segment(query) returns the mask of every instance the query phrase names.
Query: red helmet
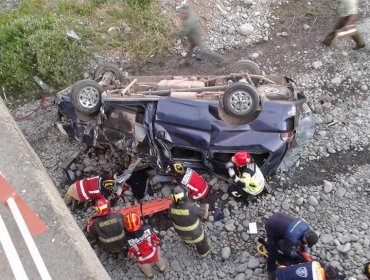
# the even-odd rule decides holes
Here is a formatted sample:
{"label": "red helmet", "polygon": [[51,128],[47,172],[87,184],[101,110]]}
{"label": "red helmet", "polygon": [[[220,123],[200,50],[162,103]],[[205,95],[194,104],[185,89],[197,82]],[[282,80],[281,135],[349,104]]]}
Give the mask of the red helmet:
{"label": "red helmet", "polygon": [[100,198],[96,203],[96,204],[95,208],[96,212],[99,216],[108,214],[109,212],[110,214],[110,203],[107,199],[103,198]]}
{"label": "red helmet", "polygon": [[243,166],[252,162],[252,158],[248,152],[244,150],[242,151],[236,152],[232,158],[232,162],[238,167]]}
{"label": "red helmet", "polygon": [[128,232],[134,232],[140,229],[141,226],[140,217],[136,212],[129,212],[124,218],[125,227]]}

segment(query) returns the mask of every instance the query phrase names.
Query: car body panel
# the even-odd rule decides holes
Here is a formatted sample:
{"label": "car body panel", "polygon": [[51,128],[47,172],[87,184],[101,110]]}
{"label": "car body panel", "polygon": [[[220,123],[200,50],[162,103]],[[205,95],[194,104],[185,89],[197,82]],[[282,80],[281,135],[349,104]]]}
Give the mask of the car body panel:
{"label": "car body panel", "polygon": [[245,150],[249,151],[265,175],[275,174],[279,165],[291,144],[282,140],[281,133],[288,132],[295,133],[299,124],[300,112],[300,106],[305,101],[304,97],[293,100],[285,101],[262,99],[258,115],[250,121],[239,124],[233,124],[226,120],[220,111],[219,101],[207,100],[192,100],[170,97],[137,97],[131,96],[127,98],[122,97],[104,98],[102,102],[101,111],[98,115],[88,120],[82,120],[79,114],[75,111],[68,95],[58,94],[57,101],[60,115],[70,118],[70,124],[72,128],[71,136],[81,141],[91,144],[110,142],[121,149],[125,149],[129,153],[144,153],[158,156],[158,165],[162,166],[168,158],[184,160],[190,166],[197,168],[204,166],[213,172],[226,175],[225,163],[229,160],[232,154],[240,150]]}

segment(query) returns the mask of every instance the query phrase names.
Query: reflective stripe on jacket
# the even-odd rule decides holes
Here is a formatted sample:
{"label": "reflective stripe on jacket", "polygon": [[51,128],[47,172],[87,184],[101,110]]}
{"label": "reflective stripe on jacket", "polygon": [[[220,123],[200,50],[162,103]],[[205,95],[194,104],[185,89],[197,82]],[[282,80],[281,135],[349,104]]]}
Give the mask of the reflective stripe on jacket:
{"label": "reflective stripe on jacket", "polygon": [[80,200],[85,201],[97,198],[101,198],[102,196],[100,189],[101,178],[100,176],[96,176],[94,177],[85,179],[77,181],[76,184],[76,190]]}
{"label": "reflective stripe on jacket", "polygon": [[158,246],[160,241],[158,237],[149,227],[144,227],[146,228],[142,228],[136,232],[127,234],[127,241],[129,246],[128,259],[133,255],[134,255],[136,261],[140,264],[145,264],[154,263],[158,258]]}
{"label": "reflective stripe on jacket", "polygon": [[200,219],[204,216],[205,210],[201,207],[190,200],[184,200],[170,206],[169,216],[173,223],[175,230],[183,241],[187,243],[197,243],[203,240],[204,234],[201,223]]}
{"label": "reflective stripe on jacket", "polygon": [[181,180],[180,184],[185,187],[187,188],[189,197],[194,200],[203,199],[208,193],[210,189],[203,177],[190,168],[187,168],[185,173],[181,179]]}
{"label": "reflective stripe on jacket", "polygon": [[108,214],[103,216],[94,216],[88,228],[90,235],[98,240],[99,244],[105,251],[110,252],[117,252],[121,250],[126,245],[124,244],[125,234],[123,221],[123,217],[120,213],[112,212]]}

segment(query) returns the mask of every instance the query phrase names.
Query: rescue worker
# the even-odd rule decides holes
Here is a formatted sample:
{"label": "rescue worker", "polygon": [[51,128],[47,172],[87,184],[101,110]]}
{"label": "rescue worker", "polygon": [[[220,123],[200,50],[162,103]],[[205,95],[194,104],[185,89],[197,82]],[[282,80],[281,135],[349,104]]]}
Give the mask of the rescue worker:
{"label": "rescue worker", "polygon": [[72,203],[73,199],[83,202],[104,197],[108,198],[113,192],[118,191],[114,190],[115,186],[115,182],[112,178],[112,173],[105,172],[102,174],[94,177],[76,181],[75,183],[70,186],[64,198],[65,203],[68,205]]}
{"label": "rescue worker", "polygon": [[173,223],[174,229],[185,244],[190,245],[194,244],[196,246],[198,255],[203,258],[207,257],[211,250],[210,243],[205,232],[202,227],[201,220],[202,218],[205,219],[208,217],[208,210],[209,206],[208,204],[204,204],[200,206],[196,204],[188,198],[188,195],[186,189],[180,186],[176,186],[171,195],[173,202],[170,206],[169,212],[169,216]]}
{"label": "rescue worker", "polygon": [[[337,31],[348,26],[353,25],[357,22],[359,2],[358,0],[339,0],[339,13],[340,17],[337,21],[332,32],[330,32],[322,42],[325,45],[330,46],[333,40],[335,39]],[[352,40],[357,44],[353,49],[358,50],[365,47],[365,43],[363,39],[360,34],[357,32],[351,36]]]}
{"label": "rescue worker", "polygon": [[233,179],[235,184],[232,184],[230,188],[230,193],[235,197],[240,197],[245,196],[249,194],[256,195],[263,191],[265,184],[265,180],[263,175],[259,168],[251,156],[247,151],[243,150],[239,151],[232,156],[231,161],[226,164],[229,176]]}
{"label": "rescue worker", "polygon": [[194,48],[199,46],[200,52],[200,57],[206,56],[214,60],[218,63],[224,62],[224,58],[220,55],[205,48],[203,43],[202,36],[202,30],[199,16],[195,12],[190,10],[188,6],[182,5],[178,10],[179,16],[182,21],[182,29],[178,31],[173,32],[171,36],[182,37],[186,37],[189,41],[189,48],[185,60],[185,66],[190,66],[190,64]]}
{"label": "rescue worker", "polygon": [[166,268],[166,262],[164,258],[162,258],[159,246],[160,240],[156,234],[152,231],[150,227],[146,226],[141,226],[140,216],[136,212],[131,212],[126,215],[124,220],[126,232],[126,238],[128,245],[129,249],[128,254],[129,261],[133,255],[137,263],[141,270],[148,278],[152,278],[153,276],[152,266],[155,264],[158,268],[160,272],[164,272]]}
{"label": "rescue worker", "polygon": [[310,226],[300,218],[295,218],[289,215],[282,213],[275,213],[266,221],[265,228],[267,235],[267,252],[268,250],[267,266],[268,272],[272,272],[276,269],[275,265],[279,249],[284,255],[291,257],[289,258],[297,259],[301,257],[300,251],[309,252],[311,247],[317,243],[318,237],[316,233],[310,229]]}
{"label": "rescue worker", "polygon": [[123,215],[117,212],[111,212],[110,204],[108,200],[104,198],[97,199],[95,210],[96,210],[96,214],[88,220],[87,231],[90,236],[98,241],[99,245],[108,253],[120,252],[125,246],[125,235],[124,226]]}
{"label": "rescue worker", "polygon": [[179,184],[183,187],[187,189],[188,196],[193,200],[201,200],[205,198],[208,194],[211,188],[207,184],[204,178],[196,172],[190,168],[186,167],[180,162],[172,162],[168,168],[167,173],[171,173]]}
{"label": "rescue worker", "polygon": [[345,280],[345,275],[339,272],[335,267],[329,265],[328,267],[321,262],[313,261],[309,262],[286,266],[282,266],[278,267],[276,271],[272,275],[271,280],[283,280],[287,279],[292,280],[299,280],[303,279],[308,280]]}

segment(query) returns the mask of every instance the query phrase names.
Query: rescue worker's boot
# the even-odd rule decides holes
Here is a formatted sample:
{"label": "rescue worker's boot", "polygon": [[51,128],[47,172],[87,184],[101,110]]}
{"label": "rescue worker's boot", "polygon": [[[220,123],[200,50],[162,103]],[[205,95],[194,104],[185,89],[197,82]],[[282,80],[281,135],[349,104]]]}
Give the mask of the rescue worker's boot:
{"label": "rescue worker's boot", "polygon": [[204,239],[198,243],[195,244],[197,249],[197,251],[200,257],[202,258],[206,258],[209,254],[211,251],[211,249],[210,240],[208,239],[206,234],[204,234]]}
{"label": "rescue worker's boot", "polygon": [[156,266],[157,266],[159,271],[162,273],[164,273],[164,271],[165,271],[167,267],[166,263],[167,263],[166,259],[163,258],[161,252],[159,248],[158,251],[158,258],[156,262]]}

